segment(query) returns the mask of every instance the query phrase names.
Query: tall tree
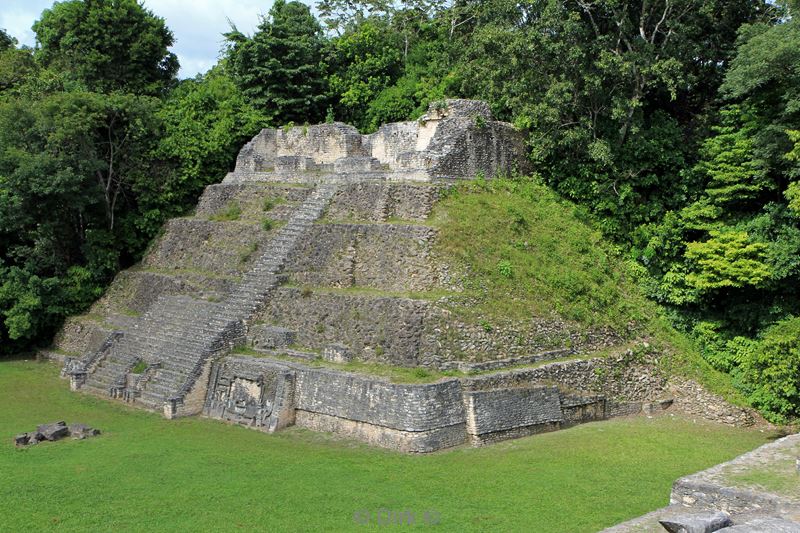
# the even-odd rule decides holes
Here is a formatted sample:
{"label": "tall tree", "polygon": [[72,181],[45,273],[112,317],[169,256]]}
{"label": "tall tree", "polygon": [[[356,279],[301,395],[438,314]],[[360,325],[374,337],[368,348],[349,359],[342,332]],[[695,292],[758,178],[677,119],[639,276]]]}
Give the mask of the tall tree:
{"label": "tall tree", "polygon": [[331,45],[333,72],[330,77],[330,90],[339,102],[338,117],[365,130],[374,125],[369,124],[368,107],[382,91],[396,82],[403,72],[402,53],[402,36],[385,20],[371,17],[334,40]]}
{"label": "tall tree", "polygon": [[201,77],[182,81],[164,102],[157,114],[163,124],[164,131],[154,155],[170,170],[164,173],[163,179],[139,181],[134,186],[140,213],[139,224],[149,235],[155,234],[166,218],[182,214],[193,207],[205,186],[219,181],[233,166],[240,147],[268,123],[266,117],[254,109],[228,75],[222,65],[217,65]]}
{"label": "tall tree", "polygon": [[326,98],[326,86],[322,59],[323,41],[322,28],[307,6],[301,2],[277,0],[252,37],[247,37],[234,28],[225,36],[230,44],[228,54],[230,67],[237,83],[253,105],[269,117],[273,124],[292,122],[318,122],[323,118]]}
{"label": "tall tree", "polygon": [[532,156],[551,186],[600,215],[605,231],[624,242],[637,225],[659,219],[667,210],[680,207],[690,189],[677,170],[690,164],[696,141],[690,135],[703,132],[703,114],[714,100],[725,66],[732,53],[738,24],[754,20],[766,8],[762,1],[738,0],[732,3],[719,0],[581,0],[570,2],[551,0],[522,2],[496,0],[472,4],[472,13],[456,33],[464,51],[459,68],[462,94],[490,100],[497,113],[531,130]]}
{"label": "tall tree", "polygon": [[0,51],[2,51],[12,47],[16,46],[17,42],[14,38],[9,35],[4,29],[0,29]]}
{"label": "tall tree", "polygon": [[136,0],[69,0],[55,3],[53,7],[44,11],[41,18],[33,26],[39,46],[38,55],[43,65],[67,72],[85,85],[88,90],[99,92],[122,91],[140,94],[158,94],[173,83],[179,67],[177,57],[167,49],[174,43],[173,33],[166,27],[163,19],[155,15]]}
{"label": "tall tree", "polygon": [[154,111],[158,104],[155,98],[120,94],[107,95],[84,92],[61,92],[36,100],[16,98],[0,103],[0,290],[0,336],[13,340],[31,340],[51,332],[65,314],[81,310],[100,294],[104,285],[122,263],[126,264],[143,244],[131,215],[137,206],[130,192],[134,183],[152,178],[149,155],[158,134]]}

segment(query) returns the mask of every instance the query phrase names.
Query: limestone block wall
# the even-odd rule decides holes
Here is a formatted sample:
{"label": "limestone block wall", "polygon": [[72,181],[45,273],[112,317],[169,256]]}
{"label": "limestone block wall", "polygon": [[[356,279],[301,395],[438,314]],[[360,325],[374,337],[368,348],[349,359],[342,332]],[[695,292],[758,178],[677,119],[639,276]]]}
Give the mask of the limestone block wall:
{"label": "limestone block wall", "polygon": [[[314,430],[334,433],[400,451],[411,452],[429,452],[466,443],[476,446],[557,429],[574,424],[641,412],[642,402],[622,402],[628,398],[611,400],[604,395],[568,390],[579,379],[589,382],[602,364],[596,361],[589,365],[582,361],[546,364],[541,374],[517,373],[514,380],[509,380],[509,372],[500,372],[472,378],[445,378],[433,383],[421,384],[392,383],[383,378],[328,368],[317,368],[300,363],[257,358],[229,357],[213,364],[204,414],[268,431],[294,424]],[[639,411],[615,409],[614,406],[638,405]],[[656,389],[643,396],[656,398],[663,390]],[[639,372],[644,375],[654,372],[639,364]],[[630,394],[641,396],[640,391],[633,389]]]}
{"label": "limestone block wall", "polygon": [[455,379],[447,380],[432,384],[414,385],[389,383],[373,377],[323,369],[306,369],[299,374],[296,401],[297,409],[368,423],[404,431],[421,432],[464,423],[465,417],[459,381]]}
{"label": "limestone block wall", "polygon": [[212,365],[209,389],[203,413],[208,416],[237,423],[269,432],[294,424],[314,430],[332,432],[396,450],[410,452],[428,452],[461,444],[466,440],[464,407],[459,383],[456,379],[423,385],[394,384],[372,377],[337,371],[313,368],[299,364],[239,357],[229,357]]}
{"label": "limestone block wall", "polygon": [[442,361],[461,361],[472,363],[526,357],[539,353],[567,349],[578,352],[587,352],[618,345],[622,342],[619,336],[614,333],[600,330],[592,331],[557,318],[543,317],[532,317],[526,320],[495,322],[483,324],[473,321],[459,320],[451,317],[436,324],[437,337],[442,348]]}
{"label": "limestone block wall", "polygon": [[[579,332],[558,321],[536,320],[509,328],[497,327],[488,332],[479,324],[465,323],[454,317],[440,300],[413,298],[377,293],[366,290],[338,290],[313,285],[304,287],[280,287],[257,318],[257,322],[284,327],[296,333],[296,344],[303,349],[320,351],[330,344],[339,343],[348,347],[356,360],[378,362],[404,366],[425,366],[444,369],[456,368],[459,362],[470,363],[526,357],[541,354],[543,359],[562,357],[565,346],[576,352],[614,344],[615,338],[587,339]],[[347,286],[347,279],[304,276],[289,278],[309,282],[341,282],[341,286]],[[342,270],[333,269],[333,274],[346,271],[346,264],[333,262]],[[386,278],[387,287],[392,278]],[[250,339],[257,345],[259,339]],[[605,375],[612,379],[611,371]]]}
{"label": "limestone block wall", "polygon": [[182,272],[171,275],[143,270],[129,270],[120,272],[104,296],[91,307],[90,314],[97,315],[126,315],[137,316],[147,311],[160,297],[168,295],[189,295],[200,299],[217,298],[231,289],[233,280],[223,277],[210,277],[191,272]]}
{"label": "limestone block wall", "polygon": [[603,395],[570,394],[560,390],[560,396],[561,410],[563,418],[562,425],[570,425],[583,423],[602,419],[615,416],[611,411],[606,409],[606,399]]}
{"label": "limestone block wall", "polygon": [[113,331],[113,325],[85,317],[78,316],[68,318],[53,340],[53,347],[56,351],[52,353],[60,360],[65,355],[78,356],[92,351],[100,347]]}
{"label": "limestone block wall", "polygon": [[290,367],[275,362],[233,357],[229,357],[212,367],[208,391],[203,413],[208,416],[237,423],[272,433],[294,423],[294,397],[296,373]]}
{"label": "limestone block wall", "polygon": [[276,291],[259,316],[258,321],[287,328],[296,332],[297,344],[304,348],[320,351],[327,345],[338,343],[346,345],[358,359],[407,366],[425,365],[427,358],[434,354],[425,335],[426,317],[433,312],[430,302],[406,298],[384,297],[316,291],[306,294],[299,288],[283,287]]}
{"label": "limestone block wall", "polygon": [[371,155],[377,159],[383,164],[390,164],[394,163],[399,155],[404,153],[413,152],[417,150],[420,125],[416,122],[401,122],[381,126],[378,131],[370,135],[365,136],[365,143],[369,146]]}
{"label": "limestone block wall", "polygon": [[342,186],[333,199],[327,211],[325,220],[338,222],[355,220],[370,222],[385,222],[390,219],[397,219],[407,221],[423,221],[427,219],[444,186],[440,185],[372,181],[370,182],[357,182]]}
{"label": "limestone block wall", "polygon": [[143,261],[144,268],[199,270],[219,276],[237,276],[248,270],[251,263],[257,256],[257,249],[264,246],[275,231],[264,231],[260,225],[242,223],[237,221],[223,222],[198,219],[181,218],[168,221],[163,235]]}
{"label": "limestone block wall", "polygon": [[265,172],[274,170],[276,151],[276,141],[277,131],[273,129],[263,129],[241,149],[238,155],[236,165],[236,171],[240,173],[246,173]]}
{"label": "limestone block wall", "polygon": [[561,407],[559,388],[552,386],[536,386],[530,387],[492,390],[488,391],[465,391],[464,396],[467,412],[467,431],[474,446],[502,440],[557,429],[564,420]]}
{"label": "limestone block wall", "polygon": [[519,158],[518,154],[525,153],[524,140],[512,125],[498,122],[478,123],[472,118],[453,118],[441,122],[428,148],[431,151],[437,151],[443,154],[433,165],[430,171],[431,175],[439,177],[462,176],[475,176],[479,174],[489,177],[499,174],[525,173],[530,170],[526,161]]}
{"label": "limestone block wall", "polygon": [[321,224],[315,226],[308,239],[295,249],[285,270],[293,283],[339,287],[349,287],[354,286],[392,291],[423,291],[438,287],[440,276],[431,257],[431,248],[436,230],[425,226],[400,225],[340,224]]}
{"label": "limestone block wall", "polygon": [[368,146],[364,146],[362,136],[355,127],[341,123],[333,123],[289,128],[285,130],[281,129],[277,130],[275,135],[276,149],[277,156],[295,156],[300,155],[310,157],[316,164],[331,164],[342,158],[349,157],[370,155]]}
{"label": "limestone block wall", "polygon": [[322,179],[349,180],[349,175],[362,177],[369,175],[383,179],[429,181],[439,178],[473,178],[480,173],[490,177],[499,173],[523,172],[529,171],[525,155],[524,135],[509,124],[495,121],[486,103],[467,100],[447,100],[431,104],[427,114],[417,121],[385,125],[374,134],[362,135],[353,127],[341,123],[263,130],[240,151],[235,170],[227,176],[225,182],[268,181],[281,177],[285,179],[314,181]]}
{"label": "limestone block wall", "polygon": [[[295,206],[305,201],[312,189],[307,187],[301,187],[275,183],[246,183],[244,184],[216,184],[208,186],[200,199],[195,211],[195,216],[199,218],[208,218],[220,213],[233,204],[241,208],[243,219],[251,219],[258,220],[266,216],[276,220],[286,220]],[[269,212],[264,210],[264,202],[267,198],[272,200],[275,205]]]}
{"label": "limestone block wall", "polygon": [[464,387],[470,390],[488,390],[519,387],[527,384],[541,382],[555,383],[567,391],[582,391],[583,395],[600,394],[607,398],[632,402],[644,402],[655,401],[669,395],[666,376],[651,362],[639,361],[627,354],[606,357],[553,363],[534,368],[503,371],[465,380]]}

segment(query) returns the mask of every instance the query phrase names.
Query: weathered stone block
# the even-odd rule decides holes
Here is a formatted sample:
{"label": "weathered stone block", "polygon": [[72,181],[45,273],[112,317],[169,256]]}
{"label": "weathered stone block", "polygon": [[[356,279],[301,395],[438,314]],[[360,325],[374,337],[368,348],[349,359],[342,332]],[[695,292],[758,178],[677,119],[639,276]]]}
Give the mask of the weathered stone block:
{"label": "weathered stone block", "polygon": [[288,347],[296,343],[296,332],[289,329],[275,326],[263,325],[255,325],[250,328],[248,336],[250,345],[255,348],[272,349],[279,349]]}
{"label": "weathered stone block", "polygon": [[40,425],[37,428],[37,432],[39,432],[45,440],[54,441],[69,435],[69,430],[65,421],[60,421],[55,423]]}
{"label": "weathered stone block", "polygon": [[669,533],[712,533],[732,525],[730,514],[720,511],[705,511],[659,521],[659,522]]}
{"label": "weathered stone block", "polygon": [[353,359],[353,355],[350,349],[346,346],[342,344],[330,344],[324,348],[322,356],[324,360],[336,363],[347,363]]}
{"label": "weathered stone block", "polygon": [[307,368],[298,373],[296,404],[297,409],[404,431],[418,432],[432,430],[464,423],[465,417],[460,384],[455,379],[429,384],[418,385],[389,383],[369,376],[319,369]]}
{"label": "weathered stone block", "polygon": [[280,325],[296,331],[298,344],[307,348],[321,350],[329,344],[338,343],[347,345],[359,360],[381,361],[404,366],[415,366],[420,364],[418,357],[431,353],[420,348],[425,332],[425,320],[430,310],[431,302],[404,298],[328,293],[314,291],[306,296],[300,289],[287,287],[275,290],[259,317],[263,322]]}
{"label": "weathered stone block", "polygon": [[563,420],[565,424],[576,424],[605,419],[606,415],[605,410],[606,401],[604,397],[596,395],[586,396],[569,395],[562,392],[560,401]]}
{"label": "weathered stone block", "polygon": [[423,291],[441,286],[442,276],[432,256],[432,246],[437,232],[432,228],[420,225],[335,223],[317,225],[311,230],[307,240],[299,244],[290,257],[285,271],[297,284],[342,287],[358,286],[384,290]]}
{"label": "weathered stone block", "polygon": [[377,446],[407,453],[427,453],[459,445],[465,442],[466,435],[463,423],[431,430],[418,432],[404,431],[346,419],[333,416],[298,410],[296,422],[298,426],[317,431],[333,433],[348,438],[356,439]]}
{"label": "weathered stone block", "polygon": [[379,160],[370,156],[351,156],[338,159],[334,162],[334,172],[340,173],[371,172],[381,170],[381,164]]}
{"label": "weathered stone block", "polygon": [[74,439],[82,440],[86,438],[93,437],[100,435],[100,430],[91,427],[85,424],[79,423],[74,424],[68,424],[69,435]]}
{"label": "weathered stone block", "polygon": [[303,172],[312,171],[317,169],[317,165],[312,158],[301,156],[280,156],[275,158],[275,170],[279,172],[284,172],[288,173],[295,172]]}
{"label": "weathered stone block", "polygon": [[800,533],[800,523],[793,521],[775,517],[765,518],[754,519],[742,524],[737,525],[720,530],[726,533]]}
{"label": "weathered stone block", "polygon": [[208,416],[231,421],[268,432],[273,432],[294,423],[294,404],[295,372],[287,366],[264,360],[237,358],[229,358],[212,366],[208,396],[203,411]]}
{"label": "weathered stone block", "polygon": [[356,220],[382,222],[390,218],[423,221],[427,219],[445,186],[441,184],[417,183],[396,183],[377,181],[358,181],[341,187],[332,201],[325,215],[326,220],[339,221]]}

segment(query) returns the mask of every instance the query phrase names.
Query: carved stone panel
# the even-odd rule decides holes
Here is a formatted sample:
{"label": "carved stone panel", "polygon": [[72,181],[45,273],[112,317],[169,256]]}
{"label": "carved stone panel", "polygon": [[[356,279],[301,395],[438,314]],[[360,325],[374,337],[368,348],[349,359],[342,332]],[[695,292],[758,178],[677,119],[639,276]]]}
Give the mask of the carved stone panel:
{"label": "carved stone panel", "polygon": [[210,379],[209,391],[204,411],[207,416],[227,420],[266,431],[271,432],[293,424],[294,418],[293,398],[294,394],[295,372],[288,367],[274,363],[244,358],[229,358],[214,365]]}

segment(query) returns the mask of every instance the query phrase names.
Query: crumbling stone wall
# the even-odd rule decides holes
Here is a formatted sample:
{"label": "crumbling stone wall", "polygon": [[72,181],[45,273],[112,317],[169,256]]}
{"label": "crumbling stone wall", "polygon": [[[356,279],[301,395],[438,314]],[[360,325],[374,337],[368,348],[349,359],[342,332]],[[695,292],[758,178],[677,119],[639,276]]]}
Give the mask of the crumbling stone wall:
{"label": "crumbling stone wall", "polygon": [[361,360],[377,361],[404,366],[416,366],[425,363],[426,350],[422,347],[425,319],[431,308],[430,302],[405,298],[377,297],[368,295],[346,294],[316,291],[304,295],[304,290],[297,288],[279,288],[274,294],[259,317],[262,322],[286,327],[296,332],[298,344],[303,347],[320,351],[328,344],[343,343]]}
{"label": "crumbling stone wall", "polygon": [[63,362],[65,355],[75,356],[87,353],[97,349],[109,336],[113,330],[113,326],[99,321],[84,317],[68,317],[55,337],[53,343],[54,351],[48,352],[51,357]]}
{"label": "crumbling stone wall", "polygon": [[213,367],[210,379],[208,393],[203,411],[208,416],[234,422],[268,432],[273,432],[294,423],[294,414],[295,371],[287,366],[278,363],[244,358],[229,357]]}
{"label": "crumbling stone wall", "polygon": [[321,224],[314,227],[309,239],[296,248],[285,271],[294,284],[337,287],[358,287],[378,289],[389,291],[424,291],[439,287],[440,273],[437,269],[431,256],[432,242],[436,233],[434,229],[426,226],[350,224]]}
{"label": "crumbling stone wall", "polygon": [[353,176],[373,175],[395,180],[429,181],[442,178],[474,178],[478,173],[490,177],[500,173],[525,172],[529,170],[524,142],[524,134],[508,124],[495,121],[486,103],[467,100],[448,100],[432,104],[427,114],[418,121],[386,125],[372,135],[360,135],[355,128],[339,123],[297,127],[275,130],[266,128],[244,147],[238,156],[236,169],[225,178],[226,183],[288,179],[298,180],[298,174],[306,174],[306,179],[314,181],[316,172],[346,182]]}
{"label": "crumbling stone wall", "polygon": [[[197,217],[206,218],[219,214],[234,203],[242,209],[242,218],[259,220],[266,215],[275,220],[287,220],[293,208],[306,200],[312,189],[308,187],[298,186],[292,186],[276,183],[262,183],[253,182],[238,184],[216,184],[208,186],[200,199],[195,211]],[[263,209],[264,203],[267,199],[273,200],[276,205],[268,212]]]}
{"label": "crumbling stone wall", "polygon": [[248,269],[257,256],[257,249],[266,245],[276,230],[264,231],[260,225],[235,222],[219,222],[196,219],[173,219],[167,223],[165,232],[142,263],[146,268],[165,269],[201,270],[215,276],[239,276]]}
{"label": "crumbling stone wall", "polygon": [[341,187],[332,201],[326,213],[325,220],[339,222],[346,221],[385,222],[391,219],[407,221],[425,221],[446,186],[435,184],[391,183],[378,182],[357,182]]}

